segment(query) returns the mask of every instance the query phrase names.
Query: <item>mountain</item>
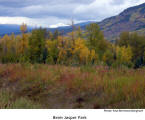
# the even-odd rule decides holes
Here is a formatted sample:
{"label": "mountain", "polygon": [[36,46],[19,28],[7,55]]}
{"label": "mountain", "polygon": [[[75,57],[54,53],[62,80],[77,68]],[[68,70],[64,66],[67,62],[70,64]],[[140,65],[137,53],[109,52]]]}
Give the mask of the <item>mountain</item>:
{"label": "mountain", "polygon": [[[4,36],[6,34],[11,35],[9,34],[15,33],[16,35],[21,33],[20,30],[20,25],[6,24],[0,24],[0,36]],[[63,24],[59,23],[59,24],[49,26],[51,27],[46,29],[49,30],[53,32],[57,29],[57,30],[65,32],[63,33],[65,34],[72,31],[72,27],[71,26],[67,26]],[[77,24],[74,25],[77,26],[81,26],[84,30],[85,28],[85,26],[93,22],[91,21],[86,21],[88,22],[84,22]],[[33,27],[28,26],[28,32],[32,31]]]}
{"label": "mountain", "polygon": [[[6,34],[11,35],[9,34],[15,33],[16,34],[20,34],[21,33],[20,30],[20,25],[4,24],[0,24],[0,36],[2,36]],[[27,29],[29,30],[27,30],[28,32],[32,30],[32,27],[28,27]]]}
{"label": "mountain", "polygon": [[[66,34],[72,31],[72,26],[61,26],[63,27],[51,28],[47,28],[47,30],[48,30],[52,32],[53,32],[57,29],[59,31],[64,33],[62,34]],[[85,30],[86,26],[92,23],[96,23],[93,21],[89,21],[80,23],[74,25],[75,27],[76,28],[80,26],[81,28],[81,29]]]}
{"label": "mountain", "polygon": [[59,24],[51,25],[50,24],[49,28],[55,28],[62,27],[65,26],[63,27],[67,26],[68,26],[68,25],[61,23],[57,23]]}
{"label": "mountain", "polygon": [[5,34],[11,34],[12,32],[16,33],[20,33],[20,32],[19,28],[20,29],[19,25],[14,25],[4,24],[0,24],[0,35],[3,36]]}
{"label": "mountain", "polygon": [[106,19],[99,23],[98,23],[100,27],[104,32],[105,37],[108,39],[113,40],[117,37],[118,37],[121,32],[126,31],[133,32],[135,31],[139,33],[140,34],[145,34],[145,3],[143,4],[142,4],[138,6],[132,7],[125,10],[123,12],[116,16],[109,18]]}

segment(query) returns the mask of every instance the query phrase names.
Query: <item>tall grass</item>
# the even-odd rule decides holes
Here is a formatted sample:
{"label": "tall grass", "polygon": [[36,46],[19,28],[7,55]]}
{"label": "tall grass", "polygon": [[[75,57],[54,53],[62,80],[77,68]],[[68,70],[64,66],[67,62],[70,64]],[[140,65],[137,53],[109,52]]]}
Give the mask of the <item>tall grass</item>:
{"label": "tall grass", "polygon": [[28,64],[0,64],[0,90],[7,91],[6,93],[0,93],[0,107],[3,108],[145,108],[145,68],[137,69],[138,70],[123,68],[110,68],[103,66],[95,66],[69,67],[58,65],[48,65],[38,64],[34,65]]}

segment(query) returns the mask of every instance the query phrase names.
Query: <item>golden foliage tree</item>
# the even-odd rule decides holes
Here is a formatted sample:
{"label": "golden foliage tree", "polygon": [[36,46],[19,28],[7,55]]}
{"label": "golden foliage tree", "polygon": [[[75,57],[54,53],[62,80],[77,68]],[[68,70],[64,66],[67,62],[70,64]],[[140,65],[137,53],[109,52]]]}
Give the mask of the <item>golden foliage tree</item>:
{"label": "golden foliage tree", "polygon": [[116,51],[117,60],[121,63],[127,63],[131,62],[131,61],[133,54],[130,46],[127,47],[123,46],[121,47],[117,46]]}

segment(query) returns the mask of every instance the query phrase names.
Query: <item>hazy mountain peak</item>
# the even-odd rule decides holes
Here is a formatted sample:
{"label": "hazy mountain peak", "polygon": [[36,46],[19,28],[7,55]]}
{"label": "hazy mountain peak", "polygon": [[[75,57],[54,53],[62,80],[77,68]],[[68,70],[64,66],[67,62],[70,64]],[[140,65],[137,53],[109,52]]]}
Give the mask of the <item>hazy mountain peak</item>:
{"label": "hazy mountain peak", "polygon": [[55,28],[67,26],[70,26],[63,23],[57,23],[59,24],[51,25],[50,24],[49,28]]}

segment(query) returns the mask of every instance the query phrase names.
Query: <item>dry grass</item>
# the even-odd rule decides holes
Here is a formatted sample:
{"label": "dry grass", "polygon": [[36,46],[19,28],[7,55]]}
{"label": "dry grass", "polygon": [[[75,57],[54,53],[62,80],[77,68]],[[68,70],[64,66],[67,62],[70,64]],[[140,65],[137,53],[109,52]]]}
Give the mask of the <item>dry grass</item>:
{"label": "dry grass", "polygon": [[[124,68],[116,69],[100,66],[86,67],[88,66],[78,67],[69,67],[57,65],[42,65],[36,64],[38,65],[24,64],[0,64],[0,91],[6,91],[12,97],[0,97],[0,99],[7,99],[7,103],[10,103],[9,107],[4,107],[3,104],[5,103],[0,103],[0,108],[60,108],[97,108],[95,109],[102,108],[145,108],[145,68],[135,70],[133,69],[128,69]],[[24,102],[29,101],[27,102],[31,104],[24,107],[23,100]]]}

